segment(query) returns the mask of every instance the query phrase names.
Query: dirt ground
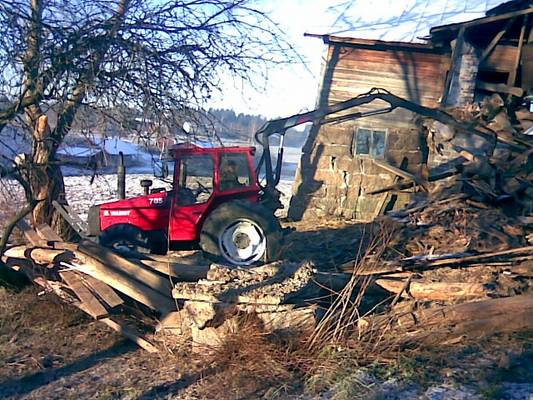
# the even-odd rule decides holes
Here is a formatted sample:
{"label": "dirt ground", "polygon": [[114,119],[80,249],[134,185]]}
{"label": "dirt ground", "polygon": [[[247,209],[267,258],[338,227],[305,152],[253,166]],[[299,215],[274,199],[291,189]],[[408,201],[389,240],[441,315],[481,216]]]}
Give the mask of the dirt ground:
{"label": "dirt ground", "polygon": [[[414,357],[402,356],[395,367],[374,366],[372,381],[361,387],[361,380],[368,379],[369,370],[353,370],[349,374],[340,362],[338,377],[332,378],[321,375],[317,379],[323,379],[337,391],[333,394],[327,390],[321,394],[312,394],[302,385],[286,382],[290,390],[270,392],[263,387],[261,391],[226,392],[223,383],[229,372],[212,369],[200,355],[195,357],[185,352],[149,354],[119,336],[102,324],[91,320],[76,309],[59,303],[52,295],[39,296],[36,288],[29,286],[18,292],[0,287],[0,399],[160,399],[258,398],[266,393],[271,398],[312,399],[378,398],[435,399],[462,398],[531,400],[533,384],[533,339],[531,335],[496,337],[483,342],[439,351],[434,353],[419,353]],[[254,383],[254,373],[250,372],[249,380]],[[359,377],[355,382],[351,374],[356,372]],[[381,385],[383,392],[375,391],[377,385]],[[356,388],[358,395],[353,395]]]}
{"label": "dirt ground", "polygon": [[[0,273],[0,399],[242,399],[271,398],[303,400],[386,399],[498,399],[529,400],[533,399],[533,334],[494,337],[476,343],[460,344],[444,349],[398,355],[392,362],[359,368],[356,362],[346,363],[346,357],[328,364],[333,365],[326,373],[322,370],[307,375],[296,366],[275,358],[280,356],[259,337],[259,343],[247,338],[237,338],[243,349],[230,349],[218,359],[202,354],[191,355],[186,346],[165,349],[166,342],[159,343],[163,349],[160,353],[150,354],[124,339],[106,326],[91,319],[75,308],[62,304],[53,294],[41,294],[35,286],[7,286]],[[358,252],[358,240],[369,226],[331,221],[323,226],[302,223],[289,225],[297,229],[286,238],[286,258],[300,260],[303,255],[325,269],[346,261]]]}

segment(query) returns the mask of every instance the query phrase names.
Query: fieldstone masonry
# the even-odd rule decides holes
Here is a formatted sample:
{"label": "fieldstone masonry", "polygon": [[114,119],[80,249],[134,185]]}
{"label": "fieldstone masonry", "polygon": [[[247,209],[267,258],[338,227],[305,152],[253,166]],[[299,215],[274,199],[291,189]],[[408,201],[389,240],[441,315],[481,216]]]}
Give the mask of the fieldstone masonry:
{"label": "fieldstone masonry", "polygon": [[[298,168],[288,217],[295,219],[313,219],[330,216],[367,221],[373,220],[381,208],[387,205],[391,199],[387,194],[367,195],[368,192],[394,183],[396,177],[374,163],[370,155],[352,155],[352,144],[357,126],[354,123],[321,127],[312,148],[310,156],[311,162]],[[425,138],[421,138],[418,129],[395,129],[389,128],[387,132],[385,161],[395,166],[420,175],[424,159]],[[411,199],[410,193],[401,193],[396,197],[393,208],[403,208]]]}

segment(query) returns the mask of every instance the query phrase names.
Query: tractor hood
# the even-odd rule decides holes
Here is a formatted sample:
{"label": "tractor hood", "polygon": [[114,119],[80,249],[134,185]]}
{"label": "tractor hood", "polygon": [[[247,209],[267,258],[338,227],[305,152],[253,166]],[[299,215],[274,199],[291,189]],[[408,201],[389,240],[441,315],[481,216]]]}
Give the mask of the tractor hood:
{"label": "tractor hood", "polygon": [[136,197],[105,203],[100,205],[100,210],[109,210],[141,208],[154,207],[158,208],[166,205],[167,199],[169,196],[168,192],[162,191],[163,192],[153,193],[148,195],[144,195]]}
{"label": "tractor hood", "polygon": [[147,230],[166,229],[168,225],[168,218],[170,207],[171,192],[164,191],[122,200],[119,200],[99,205],[100,228],[102,231],[113,225],[120,224],[131,224],[143,230]]}

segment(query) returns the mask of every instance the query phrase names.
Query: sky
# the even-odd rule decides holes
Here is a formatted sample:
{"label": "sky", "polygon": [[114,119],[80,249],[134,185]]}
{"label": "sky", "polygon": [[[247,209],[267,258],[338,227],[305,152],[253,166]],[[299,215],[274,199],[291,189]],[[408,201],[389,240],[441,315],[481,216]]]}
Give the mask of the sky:
{"label": "sky", "polygon": [[276,22],[302,58],[304,62],[286,66],[278,66],[270,70],[263,91],[259,92],[244,84],[227,79],[220,95],[215,96],[210,106],[216,108],[230,108],[242,113],[257,114],[272,118],[282,117],[314,109],[320,79],[322,59],[325,55],[326,47],[320,38],[304,37],[304,33],[325,34],[360,38],[414,42],[421,42],[421,37],[429,35],[429,27],[470,20],[484,16],[486,11],[504,2],[499,0],[308,0],[261,0],[257,2],[260,9],[268,12],[272,20]]}

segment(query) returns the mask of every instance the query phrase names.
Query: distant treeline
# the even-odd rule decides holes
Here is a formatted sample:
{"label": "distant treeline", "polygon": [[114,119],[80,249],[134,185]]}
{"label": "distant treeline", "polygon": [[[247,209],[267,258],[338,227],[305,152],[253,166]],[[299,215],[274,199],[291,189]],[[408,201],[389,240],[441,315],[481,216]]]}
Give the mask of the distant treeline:
{"label": "distant treeline", "polygon": [[[237,113],[233,110],[225,109],[210,109],[209,113],[215,121],[215,129],[219,137],[235,140],[241,140],[244,142],[250,142],[254,134],[262,125],[269,120],[259,115],[250,115],[241,113]],[[307,125],[304,131],[291,129],[285,134],[285,146],[292,147],[301,147],[306,140],[310,125]],[[272,144],[277,144],[276,140],[272,140]]]}

